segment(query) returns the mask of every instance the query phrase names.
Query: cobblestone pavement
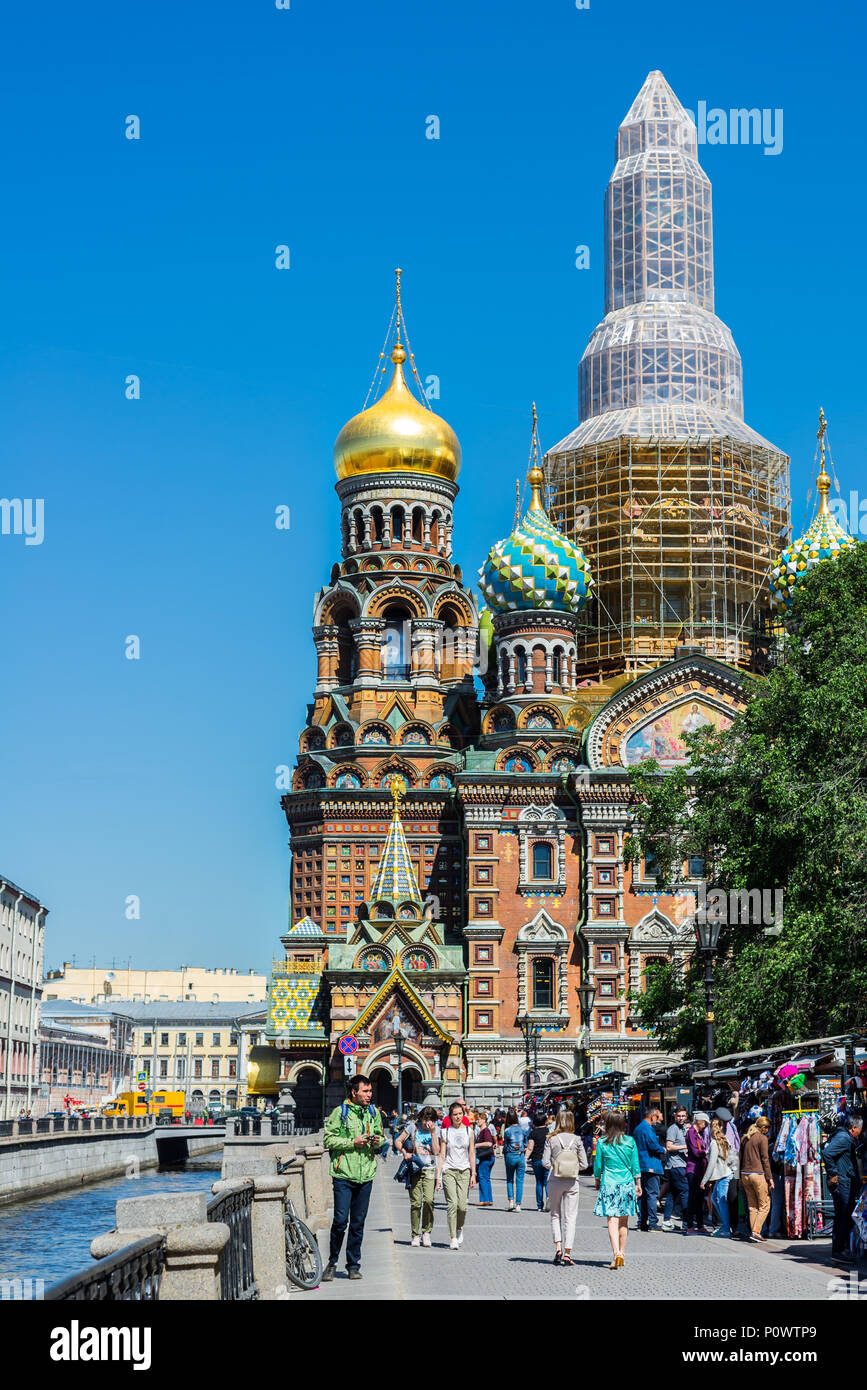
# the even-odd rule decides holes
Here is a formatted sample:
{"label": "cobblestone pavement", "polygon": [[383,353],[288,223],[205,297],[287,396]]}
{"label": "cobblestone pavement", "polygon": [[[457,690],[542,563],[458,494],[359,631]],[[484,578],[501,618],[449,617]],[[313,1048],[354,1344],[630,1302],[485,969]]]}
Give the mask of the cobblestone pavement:
{"label": "cobblestone pavement", "polygon": [[[438,1193],[431,1249],[410,1247],[409,1201],[402,1186],[393,1183],[394,1159],[380,1165],[370,1206],[363,1248],[363,1281],[350,1283],[341,1267],[333,1283],[322,1285],[314,1297],[380,1299],[572,1299],[776,1300],[781,1301],[826,1300],[841,1272],[828,1264],[830,1241],[769,1242],[766,1246],[690,1234],[637,1232],[631,1222],[624,1269],[609,1270],[611,1255],[605,1222],[592,1214],[596,1191],[591,1177],[583,1178],[572,1268],[554,1266],[550,1216],[536,1211],[532,1173],[527,1175],[522,1213],[508,1213],[501,1161],[494,1167],[493,1209],[477,1209],[473,1191],[461,1251],[449,1249],[444,1200]],[[327,1255],[328,1230],[319,1235],[324,1259]]]}

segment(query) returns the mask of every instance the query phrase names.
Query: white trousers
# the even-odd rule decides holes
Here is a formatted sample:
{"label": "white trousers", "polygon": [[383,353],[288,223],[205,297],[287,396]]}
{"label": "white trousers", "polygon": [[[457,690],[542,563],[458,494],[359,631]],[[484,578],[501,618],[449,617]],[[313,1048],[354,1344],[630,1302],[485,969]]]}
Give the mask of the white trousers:
{"label": "white trousers", "polygon": [[548,1184],[548,1193],[554,1242],[561,1242],[565,1249],[572,1249],[577,1221],[580,1187],[577,1179],[559,1179],[551,1175]]}

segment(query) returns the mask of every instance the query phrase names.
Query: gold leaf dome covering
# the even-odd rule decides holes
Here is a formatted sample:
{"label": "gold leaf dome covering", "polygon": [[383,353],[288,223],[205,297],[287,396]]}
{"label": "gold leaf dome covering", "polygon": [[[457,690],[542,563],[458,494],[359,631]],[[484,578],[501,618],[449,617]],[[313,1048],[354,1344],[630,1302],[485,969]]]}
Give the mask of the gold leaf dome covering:
{"label": "gold leaf dome covering", "polygon": [[409,471],[456,481],[460,470],[461,450],[457,437],[446,421],[420,403],[406,384],[402,368],[408,354],[399,341],[390,354],[395,369],[391,381],[382,397],[372,406],[350,419],[341,431],[335,443],[334,460],[338,480],[372,474]]}

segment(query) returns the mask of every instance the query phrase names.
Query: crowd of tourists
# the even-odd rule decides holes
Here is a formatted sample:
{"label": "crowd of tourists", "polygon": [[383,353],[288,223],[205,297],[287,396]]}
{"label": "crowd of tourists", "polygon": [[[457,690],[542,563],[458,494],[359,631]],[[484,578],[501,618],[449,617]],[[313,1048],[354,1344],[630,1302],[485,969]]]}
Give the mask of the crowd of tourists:
{"label": "crowd of tourists", "polygon": [[[394,1180],[406,1185],[412,1246],[431,1247],[436,1193],[444,1193],[450,1249],[460,1251],[472,1192],[479,1208],[493,1207],[492,1170],[502,1157],[506,1182],[506,1211],[521,1212],[527,1174],[532,1173],[536,1210],[550,1214],[555,1265],[571,1266],[582,1174],[591,1170],[596,1190],[594,1214],[606,1222],[612,1254],[609,1269],[624,1268],[629,1219],[634,1217],[638,1231],[746,1239],[759,1244],[766,1240],[774,1181],[768,1150],[768,1120],[761,1115],[741,1134],[728,1107],[719,1105],[713,1112],[677,1108],[666,1126],[660,1109],[649,1108],[630,1136],[624,1109],[608,1108],[592,1122],[580,1123],[571,1103],[487,1112],[454,1100],[445,1112],[436,1105],[389,1115],[372,1104],[372,1084],[366,1076],[351,1077],[347,1102],[333,1111],[325,1126],[325,1147],[330,1151],[334,1199],[329,1258],[322,1280],[333,1279],[347,1227],[347,1270],[350,1278],[360,1278],[362,1236],[377,1161],[392,1150],[400,1161]],[[853,1209],[864,1168],[862,1119],[849,1115],[824,1150],[826,1171],[835,1211],[832,1257],[838,1263],[853,1263],[848,1251]]]}

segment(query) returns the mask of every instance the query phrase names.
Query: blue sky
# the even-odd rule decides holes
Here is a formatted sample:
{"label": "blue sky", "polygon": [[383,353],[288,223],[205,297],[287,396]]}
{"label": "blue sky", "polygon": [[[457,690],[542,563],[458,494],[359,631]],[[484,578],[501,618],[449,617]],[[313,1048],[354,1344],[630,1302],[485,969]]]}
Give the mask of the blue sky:
{"label": "blue sky", "polygon": [[[618,125],[649,70],[660,67],[686,106],[782,108],[785,141],[778,157],[748,145],[700,148],[714,191],[717,307],[743,354],[747,420],[792,455],[793,521],[801,522],[821,402],[842,487],[863,490],[862,363],[854,326],[865,318],[860,147],[865,18],[853,6],[668,4],[495,0],[317,0],[172,3],[39,4],[7,15],[0,87],[5,212],[0,231],[0,496],[45,499],[44,543],[0,535],[3,620],[0,871],[49,905],[47,960],[267,967],[286,917],[289,852],[273,769],[292,760],[314,680],[311,604],[339,550],[331,448],[342,423],[362,405],[391,309],[394,265],[403,265],[405,309],[420,371],[441,377],[440,409],[460,435],[464,458],[455,534],[456,556],[470,575],[512,521],[515,478],[526,470],[530,400],[537,400],[545,446],[577,423],[576,363],[602,310],[601,207]],[[141,660],[124,659],[126,635],[141,637]],[[278,504],[292,508],[288,533],[272,524]],[[590,245],[590,269],[575,270],[575,245]],[[274,269],[276,245],[290,246],[291,269]],[[124,399],[128,374],[141,377],[141,400]],[[127,895],[141,897],[140,921],[124,918]],[[127,115],[140,116],[141,140],[124,138]],[[428,115],[440,117],[440,140],[424,138]]]}

